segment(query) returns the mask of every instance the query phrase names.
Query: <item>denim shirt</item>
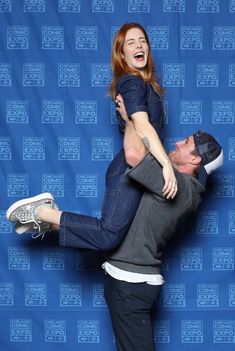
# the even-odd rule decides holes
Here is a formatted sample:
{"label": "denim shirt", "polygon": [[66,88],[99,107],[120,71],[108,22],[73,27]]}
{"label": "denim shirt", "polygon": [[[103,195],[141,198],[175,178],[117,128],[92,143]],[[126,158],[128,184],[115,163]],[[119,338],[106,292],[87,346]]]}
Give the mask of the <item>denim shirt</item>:
{"label": "denim shirt", "polygon": [[[149,83],[144,82],[144,80],[137,76],[133,75],[124,75],[117,81],[117,93],[120,93],[123,97],[127,113],[130,118],[133,113],[142,111],[147,113],[151,124],[158,133],[163,126],[163,109],[162,102],[160,97]],[[119,128],[122,133],[124,133],[125,125],[125,121],[121,117],[119,113],[117,113]]]}

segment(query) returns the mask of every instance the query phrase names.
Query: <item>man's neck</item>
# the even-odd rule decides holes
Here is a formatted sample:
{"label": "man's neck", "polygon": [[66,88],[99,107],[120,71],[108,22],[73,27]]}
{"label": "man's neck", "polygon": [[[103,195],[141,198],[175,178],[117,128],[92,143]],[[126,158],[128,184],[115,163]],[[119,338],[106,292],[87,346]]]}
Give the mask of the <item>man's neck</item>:
{"label": "man's neck", "polygon": [[195,174],[194,170],[191,165],[177,165],[173,164],[173,167],[179,171],[180,173],[184,173],[189,175],[194,176]]}

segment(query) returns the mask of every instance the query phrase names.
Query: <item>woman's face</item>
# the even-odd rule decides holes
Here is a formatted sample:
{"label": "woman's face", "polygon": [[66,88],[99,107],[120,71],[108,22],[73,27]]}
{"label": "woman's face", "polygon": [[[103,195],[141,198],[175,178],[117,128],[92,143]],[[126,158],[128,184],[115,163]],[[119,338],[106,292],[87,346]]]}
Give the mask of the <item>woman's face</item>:
{"label": "woman's face", "polygon": [[125,60],[129,67],[136,69],[141,71],[145,69],[147,62],[149,52],[149,48],[144,34],[139,28],[132,28],[127,31],[124,43],[123,50],[123,59]]}

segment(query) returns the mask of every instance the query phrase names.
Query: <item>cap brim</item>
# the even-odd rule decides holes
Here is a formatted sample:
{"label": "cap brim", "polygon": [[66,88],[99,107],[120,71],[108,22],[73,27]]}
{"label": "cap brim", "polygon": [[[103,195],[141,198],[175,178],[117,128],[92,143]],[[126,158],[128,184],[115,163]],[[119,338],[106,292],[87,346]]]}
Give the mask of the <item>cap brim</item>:
{"label": "cap brim", "polygon": [[215,171],[216,170],[223,165],[223,158],[224,160],[223,154],[223,150],[221,149],[220,153],[215,160],[212,161],[206,165],[204,165],[205,170],[208,175]]}

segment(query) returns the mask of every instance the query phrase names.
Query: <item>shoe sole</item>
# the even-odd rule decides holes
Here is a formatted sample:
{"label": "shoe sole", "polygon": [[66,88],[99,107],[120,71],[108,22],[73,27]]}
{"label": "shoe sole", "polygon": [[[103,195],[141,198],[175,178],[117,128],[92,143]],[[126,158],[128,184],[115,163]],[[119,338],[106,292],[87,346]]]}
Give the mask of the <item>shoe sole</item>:
{"label": "shoe sole", "polygon": [[30,223],[22,224],[19,222],[15,225],[15,229],[14,227],[16,233],[20,235],[25,233],[33,228],[33,223]]}
{"label": "shoe sole", "polygon": [[15,210],[21,206],[31,204],[40,200],[50,200],[54,201],[54,200],[53,196],[49,193],[43,193],[33,197],[20,200],[11,205],[8,209],[6,213],[6,218],[10,221],[11,221],[10,217]]}

